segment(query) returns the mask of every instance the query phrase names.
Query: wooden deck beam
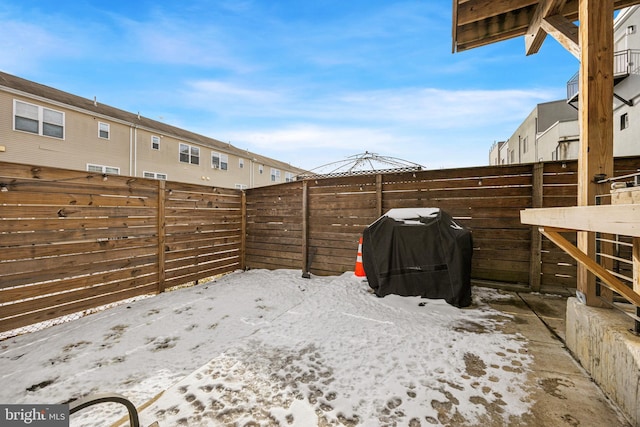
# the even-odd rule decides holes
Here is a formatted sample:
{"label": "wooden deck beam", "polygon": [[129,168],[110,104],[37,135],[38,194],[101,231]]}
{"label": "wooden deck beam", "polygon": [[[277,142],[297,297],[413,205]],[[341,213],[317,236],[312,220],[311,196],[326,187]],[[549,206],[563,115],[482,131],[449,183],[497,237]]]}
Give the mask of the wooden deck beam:
{"label": "wooden deck beam", "polygon": [[[640,308],[640,204],[625,204],[619,205],[584,206],[573,207],[526,209],[521,212],[521,223],[538,226],[540,232],[578,262],[578,269],[583,268],[601,279],[608,289],[598,295],[594,288],[591,296],[591,305],[599,305],[596,301],[612,299],[612,293],[608,290],[613,290]],[[592,235],[596,232],[633,236],[633,290],[619,280],[605,268],[595,262],[595,257],[589,254],[584,249],[574,246],[558,233],[576,231],[580,234],[588,234]],[[590,298],[580,286],[578,281],[578,289],[586,298]]]}
{"label": "wooden deck beam", "polygon": [[579,27],[577,26],[567,19],[560,15],[554,15],[544,19],[542,22],[541,27],[550,35],[555,39],[568,51],[578,59],[580,59],[579,32]]}
{"label": "wooden deck beam", "polygon": [[592,273],[599,277],[606,286],[618,293],[640,308],[640,295],[623,283],[603,267],[596,263],[594,260],[563,237],[559,233],[567,230],[559,230],[551,228],[540,227],[540,232],[546,237],[558,246]]}
{"label": "wooden deck beam", "polygon": [[521,211],[521,220],[523,224],[535,225],[541,227],[551,227],[575,231],[598,232],[623,235],[635,237],[640,237],[640,204],[629,204],[627,205],[607,205],[527,209]]}
{"label": "wooden deck beam", "polygon": [[567,0],[541,0],[538,4],[535,12],[528,29],[525,38],[526,54],[528,55],[537,53],[542,45],[548,32],[543,27],[544,20],[550,16],[561,14]]}

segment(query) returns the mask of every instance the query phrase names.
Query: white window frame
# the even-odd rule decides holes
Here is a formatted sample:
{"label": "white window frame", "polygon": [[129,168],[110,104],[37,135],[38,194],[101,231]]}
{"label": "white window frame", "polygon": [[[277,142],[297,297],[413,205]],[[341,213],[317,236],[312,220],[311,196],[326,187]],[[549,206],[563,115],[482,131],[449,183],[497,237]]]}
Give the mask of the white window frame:
{"label": "white window frame", "polygon": [[[200,148],[196,146],[188,145],[190,144],[180,143],[179,146],[179,162],[191,164],[195,165],[199,165],[200,153]],[[183,155],[189,156],[186,160],[183,160]],[[186,149],[186,153],[183,152],[183,149]],[[198,159],[195,162],[194,159]]]}
{"label": "white window frame", "polygon": [[[110,140],[110,124],[108,123],[98,121],[98,138]],[[107,129],[103,132],[106,132],[106,136],[102,136],[103,128],[102,130],[103,125]]]}
{"label": "white window frame", "polygon": [[248,185],[244,184],[237,184],[236,182],[235,187],[235,189],[243,190],[248,189]]}
{"label": "white window frame", "polygon": [[219,169],[224,171],[228,170],[228,156],[229,155],[220,153],[214,152],[212,152],[211,157],[211,167],[214,169]]}
{"label": "white window frame", "polygon": [[285,182],[293,182],[294,180],[294,174],[290,172],[285,172]]}
{"label": "white window frame", "polygon": [[259,169],[259,174],[262,175],[264,171],[264,165],[259,165],[258,171]]}
{"label": "white window frame", "polygon": [[[24,132],[52,138],[64,140],[65,138],[65,114],[64,112],[45,107],[20,100],[14,99],[13,106],[13,131]],[[37,122],[37,133],[31,130],[18,128],[16,125],[16,119],[18,117],[25,120],[29,120],[33,122]],[[36,111],[35,117],[19,116],[18,113],[18,104],[23,104],[26,106],[35,107]],[[61,123],[55,123],[46,119],[47,112],[51,112],[61,116]],[[61,137],[47,132],[47,125],[54,126],[61,129]]]}
{"label": "white window frame", "polygon": [[167,180],[168,178],[167,174],[165,173],[153,172],[147,171],[143,171],[143,177],[146,178],[161,180]]}
{"label": "white window frame", "polygon": [[87,163],[86,167],[88,172],[93,172],[106,174],[119,175],[120,173],[120,168],[118,167],[108,166],[95,164]]}
{"label": "white window frame", "polygon": [[271,178],[271,182],[280,182],[281,176],[281,172],[279,169],[271,168],[271,172],[270,176]]}
{"label": "white window frame", "polygon": [[243,169],[244,167],[244,160],[243,158],[239,158],[239,162],[238,164],[240,169]]}
{"label": "white window frame", "polygon": [[154,150],[159,150],[160,148],[160,137],[155,135],[152,135],[151,138],[151,149]]}

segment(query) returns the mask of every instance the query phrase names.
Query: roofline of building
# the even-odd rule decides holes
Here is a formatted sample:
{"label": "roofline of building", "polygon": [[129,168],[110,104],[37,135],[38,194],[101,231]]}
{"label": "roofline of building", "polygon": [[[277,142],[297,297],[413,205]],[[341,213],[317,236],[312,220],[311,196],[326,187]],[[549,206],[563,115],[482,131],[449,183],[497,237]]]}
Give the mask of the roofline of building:
{"label": "roofline of building", "polygon": [[221,141],[136,114],[132,113],[104,104],[66,92],[0,71],[0,89],[6,92],[82,113],[91,115],[135,128],[142,129],[165,136],[170,136],[189,143],[202,145],[226,153],[249,159],[270,166],[290,169],[296,172],[302,172],[303,170],[284,162],[242,149]]}

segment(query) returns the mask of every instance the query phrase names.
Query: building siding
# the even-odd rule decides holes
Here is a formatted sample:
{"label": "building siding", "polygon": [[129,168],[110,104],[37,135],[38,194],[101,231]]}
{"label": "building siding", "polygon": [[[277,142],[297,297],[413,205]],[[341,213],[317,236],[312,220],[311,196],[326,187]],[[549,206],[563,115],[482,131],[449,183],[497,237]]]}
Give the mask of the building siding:
{"label": "building siding", "polygon": [[[579,131],[578,112],[563,99],[537,105],[506,142],[508,153],[505,157],[507,164],[576,159],[579,152]],[[640,154],[640,109],[638,105],[640,101],[640,6],[633,6],[623,10],[614,21],[614,52],[628,51],[630,75],[614,86],[614,93],[633,105],[629,105],[616,97],[612,100],[614,109],[614,142],[613,153],[615,157],[634,156]],[[497,157],[493,151],[497,148],[494,143],[490,151],[490,164]],[[526,137],[529,149],[525,151],[523,142]]]}
{"label": "building siding", "polygon": [[[248,188],[264,186],[284,182],[286,173],[299,174],[302,170],[282,162],[237,148],[231,145],[107,106],[12,76],[0,72],[0,160],[4,161],[65,168],[86,171],[89,164],[118,168],[121,175],[143,177],[145,172],[165,174],[169,180],[231,188],[239,187]],[[64,139],[40,135],[14,129],[14,100],[24,102],[64,113]],[[180,161],[180,143],[200,148],[199,164],[184,163]],[[228,156],[228,170],[212,168],[211,156],[214,152]],[[109,139],[99,138],[99,122],[109,124]],[[280,170],[281,180],[273,183],[270,177],[271,167]],[[157,136],[160,140],[159,149],[152,149],[152,136]],[[244,168],[239,167],[240,158],[244,159]],[[262,166],[264,172],[260,175],[259,170]]]}

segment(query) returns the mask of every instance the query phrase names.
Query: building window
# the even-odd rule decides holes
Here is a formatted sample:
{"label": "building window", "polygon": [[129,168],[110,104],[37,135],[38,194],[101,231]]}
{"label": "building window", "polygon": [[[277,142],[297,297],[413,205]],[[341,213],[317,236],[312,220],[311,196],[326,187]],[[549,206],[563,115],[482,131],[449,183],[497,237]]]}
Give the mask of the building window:
{"label": "building window", "polygon": [[160,137],[158,136],[152,135],[151,138],[151,148],[154,150],[159,150],[160,146]]}
{"label": "building window", "polygon": [[200,153],[199,147],[191,146],[187,144],[183,144],[179,144],[179,149],[180,153],[179,158],[180,162],[193,164],[195,165],[199,165],[199,161]]}
{"label": "building window", "polygon": [[285,182],[293,182],[294,180],[294,174],[290,172],[285,172]]}
{"label": "building window", "polygon": [[211,161],[212,167],[213,169],[228,170],[228,155],[224,154],[216,153],[212,153]]}
{"label": "building window", "polygon": [[271,168],[271,182],[280,182],[280,170],[278,169]]}
{"label": "building window", "polygon": [[144,171],[143,174],[144,177],[147,178],[162,180],[167,180],[167,174],[155,172],[150,172]]}
{"label": "building window", "polygon": [[264,167],[263,165],[259,165],[259,174],[262,175],[264,171]]}
{"label": "building window", "polygon": [[63,112],[58,111],[16,100],[14,100],[14,130],[23,131],[41,135],[64,139],[64,121],[65,117]]}
{"label": "building window", "polygon": [[239,168],[242,169],[244,168],[244,160],[245,159],[241,158],[239,160]]}
{"label": "building window", "polygon": [[509,150],[509,162],[510,164],[514,164],[515,162],[515,151],[513,150]]}
{"label": "building window", "polygon": [[98,137],[104,139],[110,139],[110,124],[101,122],[98,122]]}
{"label": "building window", "polygon": [[524,137],[523,140],[523,151],[524,153],[528,152],[528,137]]}
{"label": "building window", "polygon": [[87,164],[87,171],[92,172],[96,172],[106,174],[119,175],[120,173],[120,168],[116,167],[107,166],[94,164]]}
{"label": "building window", "polygon": [[628,128],[629,126],[629,122],[628,113],[625,113],[620,116],[620,130],[623,130]]}
{"label": "building window", "polygon": [[235,184],[235,188],[240,190],[244,190],[248,188],[248,186],[244,184]]}

